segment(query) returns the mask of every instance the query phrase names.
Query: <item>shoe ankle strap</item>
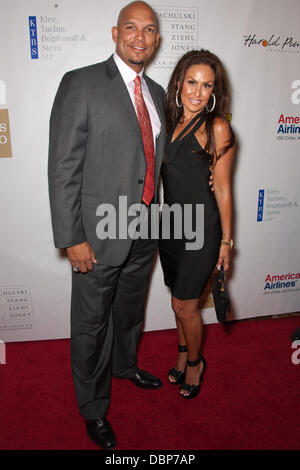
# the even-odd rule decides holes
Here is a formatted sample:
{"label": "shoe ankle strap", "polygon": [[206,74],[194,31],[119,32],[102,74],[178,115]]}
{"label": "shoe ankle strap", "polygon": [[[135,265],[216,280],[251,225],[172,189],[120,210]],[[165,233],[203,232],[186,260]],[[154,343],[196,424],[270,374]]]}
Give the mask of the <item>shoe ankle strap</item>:
{"label": "shoe ankle strap", "polygon": [[200,354],[199,357],[199,358],[194,361],[187,360],[187,365],[191,367],[195,367],[196,366],[200,363],[202,358]]}
{"label": "shoe ankle strap", "polygon": [[182,353],[187,352],[187,347],[186,345],[182,345],[178,344],[178,351]]}

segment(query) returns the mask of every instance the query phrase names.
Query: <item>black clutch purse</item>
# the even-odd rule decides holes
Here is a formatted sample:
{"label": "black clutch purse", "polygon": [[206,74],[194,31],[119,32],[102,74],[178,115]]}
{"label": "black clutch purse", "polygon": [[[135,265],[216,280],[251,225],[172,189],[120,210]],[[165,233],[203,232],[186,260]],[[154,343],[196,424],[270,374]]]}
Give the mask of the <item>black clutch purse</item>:
{"label": "black clutch purse", "polygon": [[230,301],[228,291],[226,286],[224,269],[222,264],[220,272],[219,270],[215,276],[213,280],[212,289],[212,294],[214,302],[216,314],[217,319],[220,324],[225,322],[230,311]]}

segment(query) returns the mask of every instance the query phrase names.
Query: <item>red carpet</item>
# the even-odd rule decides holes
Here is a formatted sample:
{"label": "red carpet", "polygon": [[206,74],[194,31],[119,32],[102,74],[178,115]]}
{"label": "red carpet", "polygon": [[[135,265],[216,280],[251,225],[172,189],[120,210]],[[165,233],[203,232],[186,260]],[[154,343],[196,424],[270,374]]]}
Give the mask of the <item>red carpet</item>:
{"label": "red carpet", "polygon": [[[205,379],[200,395],[195,400],[185,401],[180,397],[177,388],[168,384],[166,378],[167,370],[174,365],[176,354],[176,330],[144,333],[142,338],[139,353],[139,366],[162,378],[164,382],[163,389],[156,391],[146,391],[136,388],[131,382],[114,379],[112,389],[112,402],[108,417],[117,435],[118,445],[116,450],[288,450],[298,450],[300,446],[300,428],[299,424],[300,408],[299,392],[300,388],[300,365],[293,364],[291,359],[293,351],[289,336],[300,323],[300,317],[233,322],[224,328],[220,324],[206,326],[203,351],[208,363]],[[0,365],[1,394],[0,407],[0,450],[94,450],[98,448],[86,437],[84,424],[77,409],[69,363],[69,340],[48,341],[7,344],[6,365]]]}

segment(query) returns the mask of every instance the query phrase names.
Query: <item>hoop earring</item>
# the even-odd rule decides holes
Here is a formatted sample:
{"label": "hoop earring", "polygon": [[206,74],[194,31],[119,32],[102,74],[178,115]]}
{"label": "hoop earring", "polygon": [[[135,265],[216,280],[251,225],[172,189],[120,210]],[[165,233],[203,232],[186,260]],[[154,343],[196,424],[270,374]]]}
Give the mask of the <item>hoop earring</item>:
{"label": "hoop earring", "polygon": [[213,95],[213,92],[211,96],[213,97],[213,105],[210,110],[209,108],[208,110],[207,106],[206,104],[206,108],[207,112],[212,112],[214,110],[216,103],[216,99],[214,93]]}
{"label": "hoop earring", "polygon": [[177,89],[175,99],[176,105],[179,109],[180,108],[183,106],[182,103],[180,105],[179,102],[178,96],[179,92],[179,89]]}

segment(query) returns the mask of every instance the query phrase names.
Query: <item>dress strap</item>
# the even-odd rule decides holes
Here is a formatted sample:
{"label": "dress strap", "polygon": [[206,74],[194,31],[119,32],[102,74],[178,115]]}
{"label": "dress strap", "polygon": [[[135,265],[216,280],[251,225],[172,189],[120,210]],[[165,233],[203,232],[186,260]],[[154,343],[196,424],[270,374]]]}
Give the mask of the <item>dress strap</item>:
{"label": "dress strap", "polygon": [[201,127],[205,120],[206,119],[205,116],[201,116],[203,117],[200,117],[198,121],[192,129],[193,134],[194,133]]}
{"label": "dress strap", "polygon": [[[200,128],[203,123],[205,119],[205,118],[203,115],[203,111],[202,111],[196,115],[189,123],[180,133],[176,138],[175,140],[180,140],[187,132],[191,127],[195,124],[195,125],[192,130],[194,132],[195,132]],[[196,124],[194,123],[197,122]],[[198,123],[197,121],[198,119]]]}

